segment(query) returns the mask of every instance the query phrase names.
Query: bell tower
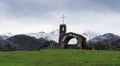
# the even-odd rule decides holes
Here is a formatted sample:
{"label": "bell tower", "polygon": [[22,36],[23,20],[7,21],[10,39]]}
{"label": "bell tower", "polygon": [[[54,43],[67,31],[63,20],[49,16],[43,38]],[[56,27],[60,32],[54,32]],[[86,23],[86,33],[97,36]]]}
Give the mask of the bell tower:
{"label": "bell tower", "polygon": [[61,37],[65,35],[66,33],[66,25],[64,24],[62,24],[59,26],[59,48],[61,45],[60,44],[62,44],[61,41]]}
{"label": "bell tower", "polygon": [[[87,46],[86,42],[86,38],[84,36],[71,32],[67,33],[67,26],[68,25],[64,24],[64,20],[66,17],[64,15],[61,17],[63,21],[63,23],[59,25],[59,48],[74,48],[85,49]],[[70,46],[68,42],[73,38],[77,39],[77,43],[75,44],[70,44]]]}
{"label": "bell tower", "polygon": [[66,34],[66,25],[65,24],[61,24],[59,28],[59,35],[60,37]]}
{"label": "bell tower", "polygon": [[63,24],[60,24],[59,28],[59,48],[61,45],[60,44],[62,44],[61,41],[61,37],[66,34],[67,29],[66,31],[67,28],[65,23],[64,25],[64,19],[67,18],[63,15],[61,18],[63,19]]}

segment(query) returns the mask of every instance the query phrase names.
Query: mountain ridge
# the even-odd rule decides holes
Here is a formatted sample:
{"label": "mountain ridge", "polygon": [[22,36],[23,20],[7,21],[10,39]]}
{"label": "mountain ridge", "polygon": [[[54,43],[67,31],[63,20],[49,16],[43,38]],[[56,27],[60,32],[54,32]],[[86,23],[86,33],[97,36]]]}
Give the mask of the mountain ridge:
{"label": "mountain ridge", "polygon": [[[59,38],[58,40],[59,36],[59,30],[57,29],[55,30],[54,30],[48,33],[41,31],[42,32],[32,33],[28,33],[24,34],[26,35],[37,38],[37,39],[42,38],[43,38],[50,41],[51,40],[58,42]],[[101,35],[105,36],[107,37],[105,38],[111,39],[108,35],[108,34],[114,36],[118,36],[118,37],[115,38],[118,38],[120,36],[116,35],[112,33],[108,33],[102,34],[90,31],[85,31],[85,32],[81,34],[83,36],[87,38],[87,42],[91,42],[89,41],[95,42],[95,40],[99,39],[96,37],[103,37]],[[5,40],[9,38],[10,37],[14,36],[15,35],[9,32],[8,33],[4,33],[0,35],[0,39],[4,39]],[[105,39],[103,38],[98,38],[101,39]],[[106,35],[107,35],[108,36],[106,36]]]}

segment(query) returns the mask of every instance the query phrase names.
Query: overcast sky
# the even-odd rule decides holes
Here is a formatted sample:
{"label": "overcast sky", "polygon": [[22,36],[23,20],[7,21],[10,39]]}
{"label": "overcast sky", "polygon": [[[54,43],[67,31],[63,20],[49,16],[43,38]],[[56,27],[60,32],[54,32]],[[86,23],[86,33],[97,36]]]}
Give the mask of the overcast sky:
{"label": "overcast sky", "polygon": [[67,24],[68,31],[76,32],[77,33],[81,33],[86,31],[90,31],[103,33],[107,33],[109,32],[119,34],[120,28],[120,0],[0,0],[0,34],[3,33],[7,32],[18,33],[16,34],[21,33],[38,32],[42,31],[49,32],[51,31],[59,28],[59,24],[63,23],[62,22],[62,19],[60,18],[64,13],[67,17],[65,20],[65,24]]}

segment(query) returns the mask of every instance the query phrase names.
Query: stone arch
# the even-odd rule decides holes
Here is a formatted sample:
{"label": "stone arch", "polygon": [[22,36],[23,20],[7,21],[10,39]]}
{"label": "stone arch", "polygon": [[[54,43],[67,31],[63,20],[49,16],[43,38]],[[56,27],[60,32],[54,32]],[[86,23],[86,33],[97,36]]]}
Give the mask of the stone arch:
{"label": "stone arch", "polygon": [[[84,37],[80,35],[75,33],[70,32],[66,34],[61,37],[60,46],[62,48],[85,48],[86,44],[86,38],[84,38]],[[76,38],[77,42],[77,44],[73,45],[68,45],[68,43],[72,38]]]}

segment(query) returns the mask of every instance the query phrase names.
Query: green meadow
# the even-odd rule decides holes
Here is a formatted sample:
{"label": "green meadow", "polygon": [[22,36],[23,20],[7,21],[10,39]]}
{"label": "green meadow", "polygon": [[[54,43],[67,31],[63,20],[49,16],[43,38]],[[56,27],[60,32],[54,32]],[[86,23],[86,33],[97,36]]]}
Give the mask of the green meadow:
{"label": "green meadow", "polygon": [[4,52],[0,52],[0,66],[120,66],[120,51],[104,50],[89,50],[73,49],[43,49],[45,50],[35,51],[18,51]]}

